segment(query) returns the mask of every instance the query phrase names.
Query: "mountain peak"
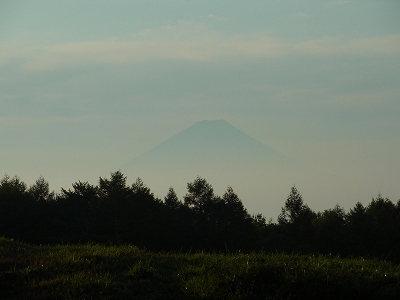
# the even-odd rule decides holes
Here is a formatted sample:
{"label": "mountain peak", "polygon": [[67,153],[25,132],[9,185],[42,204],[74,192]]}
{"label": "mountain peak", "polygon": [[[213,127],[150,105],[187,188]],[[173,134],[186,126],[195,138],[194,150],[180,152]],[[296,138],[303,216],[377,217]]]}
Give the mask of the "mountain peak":
{"label": "mountain peak", "polygon": [[212,120],[206,120],[198,121],[191,126],[198,125],[204,125],[209,124],[207,125],[214,124],[228,124],[232,126],[231,124],[223,119],[216,119]]}
{"label": "mountain peak", "polygon": [[259,166],[260,164],[281,162],[286,159],[284,155],[268,147],[223,119],[217,120],[205,120],[199,121],[168,139],[149,151],[133,160],[129,165],[156,168],[185,168],[196,169],[202,167],[219,168],[245,166]]}

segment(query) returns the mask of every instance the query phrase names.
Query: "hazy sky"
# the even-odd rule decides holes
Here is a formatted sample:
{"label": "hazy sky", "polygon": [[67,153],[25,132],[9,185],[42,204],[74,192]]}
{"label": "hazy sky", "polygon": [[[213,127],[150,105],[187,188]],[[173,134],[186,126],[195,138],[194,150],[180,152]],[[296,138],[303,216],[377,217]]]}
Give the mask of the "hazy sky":
{"label": "hazy sky", "polygon": [[[126,162],[148,150],[197,121],[208,119],[224,119],[265,144],[301,162],[303,168],[286,182],[273,174],[266,180],[259,174],[242,179],[262,186],[253,201],[275,202],[272,215],[281,206],[295,183],[307,203],[316,210],[330,208],[337,203],[347,208],[359,201],[367,204],[378,192],[396,202],[400,197],[400,2],[396,0],[325,1],[255,0],[251,1],[165,0],[116,1],[1,0],[0,5],[0,172],[17,175],[30,185],[42,174],[56,192],[78,180],[96,183],[99,176],[107,176]],[[160,197],[164,197],[170,184],[166,177],[162,187],[151,177],[142,179]],[[245,187],[240,187],[238,193],[248,207]],[[224,187],[216,188],[216,193],[223,194]],[[128,183],[134,183],[135,177],[128,177]]]}

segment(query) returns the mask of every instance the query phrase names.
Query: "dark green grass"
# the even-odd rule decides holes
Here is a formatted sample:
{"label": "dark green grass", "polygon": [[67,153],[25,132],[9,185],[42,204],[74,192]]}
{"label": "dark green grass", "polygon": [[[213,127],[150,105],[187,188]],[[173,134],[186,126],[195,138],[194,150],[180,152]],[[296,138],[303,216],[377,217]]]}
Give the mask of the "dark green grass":
{"label": "dark green grass", "polygon": [[32,246],[0,237],[0,299],[7,299],[400,299],[400,266],[377,260],[349,259],[340,259],[336,257],[255,253],[250,254],[168,253],[151,253],[130,245],[115,246],[93,245],[82,245]]}

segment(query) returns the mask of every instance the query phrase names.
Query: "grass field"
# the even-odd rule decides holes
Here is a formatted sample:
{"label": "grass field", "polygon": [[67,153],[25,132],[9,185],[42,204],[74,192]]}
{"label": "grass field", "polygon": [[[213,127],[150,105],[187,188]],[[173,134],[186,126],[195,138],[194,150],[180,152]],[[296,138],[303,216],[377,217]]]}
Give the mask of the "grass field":
{"label": "grass field", "polygon": [[153,253],[139,249],[131,245],[111,246],[97,245],[79,245],[33,246],[0,237],[0,299],[7,299],[400,299],[400,266],[377,260],[351,259],[341,259],[336,257],[256,253],[247,254],[241,253],[228,254],[208,253]]}

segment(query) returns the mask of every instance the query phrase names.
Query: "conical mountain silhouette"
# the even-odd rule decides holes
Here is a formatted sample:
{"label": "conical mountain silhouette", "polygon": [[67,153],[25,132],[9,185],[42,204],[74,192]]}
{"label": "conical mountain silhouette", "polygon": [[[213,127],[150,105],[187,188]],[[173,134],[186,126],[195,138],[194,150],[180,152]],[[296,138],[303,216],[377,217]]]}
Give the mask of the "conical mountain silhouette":
{"label": "conical mountain silhouette", "polygon": [[168,139],[149,151],[126,164],[123,168],[139,168],[143,167],[147,169],[168,168],[178,169],[183,168],[195,169],[199,168],[220,168],[257,165],[281,163],[285,161],[286,157],[282,154],[268,147],[245,133],[236,127],[224,120],[205,120],[196,123]]}

